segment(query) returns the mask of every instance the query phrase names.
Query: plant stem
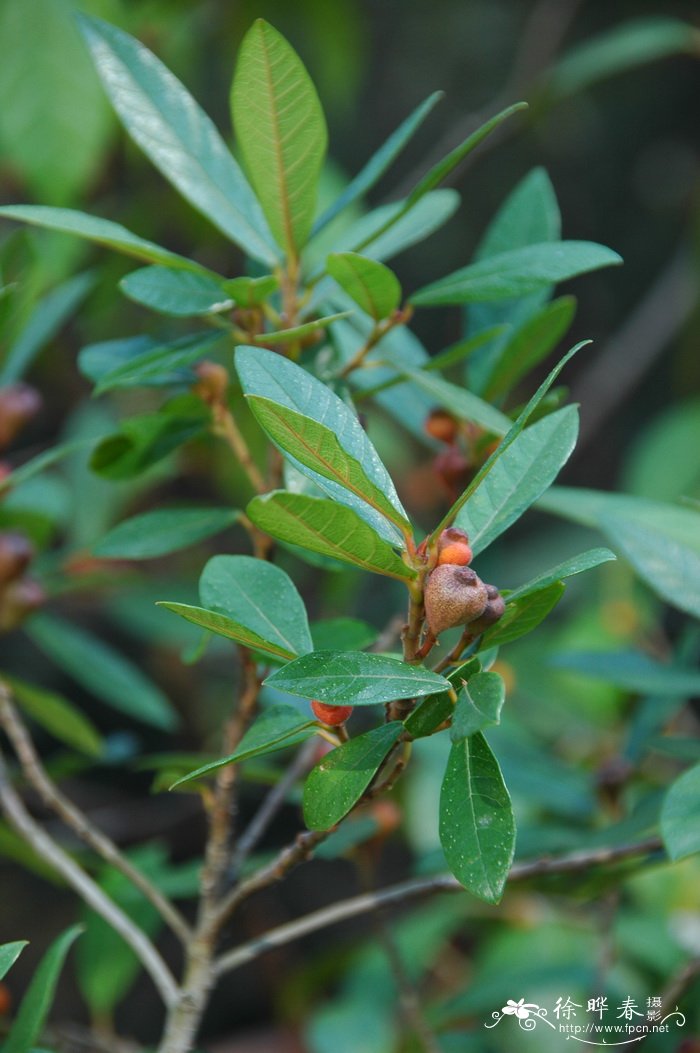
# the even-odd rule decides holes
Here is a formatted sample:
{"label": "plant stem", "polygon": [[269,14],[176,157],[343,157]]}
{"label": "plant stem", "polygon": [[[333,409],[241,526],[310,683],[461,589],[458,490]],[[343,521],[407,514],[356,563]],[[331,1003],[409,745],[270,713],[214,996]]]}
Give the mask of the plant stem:
{"label": "plant stem", "polygon": [[235,421],[230,409],[222,403],[218,402],[212,406],[214,432],[226,441],[243,469],[252,487],[259,493],[265,493],[267,488],[261,472],[253,459],[247,444]]}

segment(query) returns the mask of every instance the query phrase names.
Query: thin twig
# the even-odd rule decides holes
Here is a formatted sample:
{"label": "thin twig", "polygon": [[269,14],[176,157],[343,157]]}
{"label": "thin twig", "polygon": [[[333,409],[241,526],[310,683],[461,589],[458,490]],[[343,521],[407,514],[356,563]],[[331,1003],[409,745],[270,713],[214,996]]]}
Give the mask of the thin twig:
{"label": "thin twig", "polygon": [[[267,951],[284,945],[318,930],[354,917],[434,892],[444,891],[455,892],[465,890],[450,873],[435,876],[410,880],[379,891],[360,895],[318,910],[276,928],[222,955],[216,964],[216,973],[220,975],[242,966]],[[578,872],[638,855],[646,855],[659,850],[662,846],[661,839],[654,837],[638,843],[573,853],[557,858],[545,858],[513,865],[509,877],[509,883],[536,877],[571,872]]]}
{"label": "thin twig", "polygon": [[106,861],[125,876],[157,910],[166,922],[185,944],[190,939],[192,932],[186,920],[168,898],[164,896],[156,886],[122,854],[116,844],[91,823],[87,816],[70,801],[51,781],[40,760],[28,731],[11,699],[8,687],[0,680],[0,721],[11,742],[28,782],[37,792],[44,803],[84,842]]}
{"label": "thin twig", "polygon": [[214,416],[214,432],[226,441],[243,469],[252,487],[260,494],[265,493],[267,488],[261,472],[253,459],[245,439],[239,429],[229,408],[222,403],[215,403],[212,408]]}
{"label": "thin twig", "polygon": [[153,981],[167,1007],[175,1004],[178,994],[177,985],[169,969],[154,945],[117,904],[112,901],[95,882],[28,813],[21,799],[12,786],[8,777],[4,759],[0,755],[0,806],[9,824],[38,854],[56,870],[77,893],[83,901],[107,922],[132,949]]}
{"label": "thin twig", "polygon": [[426,1020],[422,1009],[419,994],[403,962],[400,951],[383,910],[379,909],[376,916],[376,928],[398,990],[400,1003],[407,1025],[419,1039],[426,1053],[441,1053],[437,1040]]}

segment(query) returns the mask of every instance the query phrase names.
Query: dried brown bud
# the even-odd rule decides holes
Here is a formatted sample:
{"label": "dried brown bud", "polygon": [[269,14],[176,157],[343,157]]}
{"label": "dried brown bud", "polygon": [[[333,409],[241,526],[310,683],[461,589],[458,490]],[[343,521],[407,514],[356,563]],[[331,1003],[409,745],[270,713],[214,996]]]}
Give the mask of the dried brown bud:
{"label": "dried brown bud", "polygon": [[10,583],[4,592],[0,596],[0,632],[8,632],[19,626],[24,619],[33,613],[45,603],[47,598],[43,588],[36,582],[29,579],[20,579]]}
{"label": "dried brown bud", "polygon": [[227,370],[220,364],[205,360],[196,365],[195,370],[198,380],[192,389],[193,393],[210,405],[217,403],[219,404],[225,401],[229,383],[229,376]]}
{"label": "dried brown bud", "polygon": [[486,587],[471,568],[452,564],[443,564],[435,568],[429,575],[424,595],[426,615],[430,629],[436,636],[448,628],[468,624],[481,616],[485,609],[488,601]]}
{"label": "dried brown bud", "polygon": [[471,467],[470,463],[458,447],[454,446],[449,446],[435,457],[433,464],[434,471],[444,484],[450,495],[455,494],[463,489],[468,480]]}
{"label": "dried brown bud", "polygon": [[486,584],[487,598],[487,603],[482,615],[470,625],[474,633],[481,633],[494,624],[501,618],[505,610],[505,602],[498,589],[494,585]]}
{"label": "dried brown bud", "polygon": [[17,533],[3,532],[0,536],[0,587],[21,576],[34,554],[34,548],[25,536]]}
{"label": "dried brown bud", "polygon": [[33,388],[25,384],[16,384],[0,389],[0,449],[9,445],[25,424],[29,422],[42,409],[42,400],[40,394]]}

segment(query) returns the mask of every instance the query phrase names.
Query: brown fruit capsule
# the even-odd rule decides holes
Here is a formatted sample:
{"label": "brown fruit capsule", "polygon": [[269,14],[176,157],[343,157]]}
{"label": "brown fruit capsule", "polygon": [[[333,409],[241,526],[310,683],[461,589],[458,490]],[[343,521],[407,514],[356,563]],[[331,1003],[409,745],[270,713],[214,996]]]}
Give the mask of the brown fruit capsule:
{"label": "brown fruit capsule", "polygon": [[334,727],[345,723],[352,713],[354,707],[350,706],[339,706],[329,705],[316,700],[312,700],[311,705],[312,710],[317,719],[321,721],[328,726]]}
{"label": "brown fruit capsule", "polygon": [[0,449],[10,444],[21,429],[27,423],[42,409],[42,399],[38,392],[27,384],[16,384],[0,389]]}
{"label": "brown fruit capsule", "polygon": [[0,586],[12,581],[21,576],[28,565],[34,553],[33,547],[25,536],[17,533],[3,532],[0,536]]}
{"label": "brown fruit capsule", "polygon": [[426,419],[424,425],[424,429],[428,435],[449,445],[455,442],[458,434],[458,423],[456,419],[446,411],[441,409],[434,409]]}
{"label": "brown fruit capsule", "polygon": [[488,597],[486,606],[482,615],[472,623],[471,628],[476,633],[481,633],[494,624],[501,618],[505,610],[505,602],[498,589],[492,585],[486,585],[487,597]]}
{"label": "brown fruit capsule", "polygon": [[488,602],[487,588],[471,568],[449,564],[443,564],[435,568],[428,577],[424,598],[427,621],[432,632],[436,636],[445,630],[457,626],[469,624],[482,615]]}

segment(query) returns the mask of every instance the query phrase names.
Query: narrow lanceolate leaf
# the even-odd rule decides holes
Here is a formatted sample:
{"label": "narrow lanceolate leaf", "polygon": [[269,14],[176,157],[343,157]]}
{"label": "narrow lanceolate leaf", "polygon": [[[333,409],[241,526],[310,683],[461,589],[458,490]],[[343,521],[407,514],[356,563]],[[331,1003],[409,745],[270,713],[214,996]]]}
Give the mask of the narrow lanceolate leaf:
{"label": "narrow lanceolate leaf", "polygon": [[700,764],[683,773],[672,785],[665,798],[661,814],[661,833],[668,853],[671,859],[676,860],[700,852],[700,825],[697,820],[700,810]]}
{"label": "narrow lanceolate leaf", "polygon": [[82,15],[79,22],[105,89],[126,130],[166,178],[223,233],[254,258],[268,264],[274,263],[277,255],[269,229],[256,198],[236,162],[213,124],[186,89],[148,49],[123,31],[99,19]]}
{"label": "narrow lanceolate leaf", "polygon": [[166,601],[158,601],[157,605],[170,611],[208,631],[224,637],[242,645],[269,655],[279,660],[291,660],[294,656],[294,652],[262,637],[245,626],[222,614],[196,606]]}
{"label": "narrow lanceolate leaf", "polygon": [[190,317],[218,312],[233,307],[234,300],[224,291],[223,284],[205,274],[175,270],[169,267],[155,265],[131,272],[120,281],[119,288],[130,299],[163,314],[179,317]]}
{"label": "narrow lanceolate leaf", "polygon": [[505,700],[505,685],[501,676],[493,672],[481,672],[469,678],[468,683],[464,683],[458,695],[451,727],[451,737],[453,742],[457,742],[484,729],[491,725],[497,725],[500,721],[500,713]]}
{"label": "narrow lanceolate leaf", "polygon": [[318,726],[316,721],[306,718],[293,706],[282,704],[270,708],[261,714],[244,735],[237,749],[228,756],[202,766],[178,779],[171,789],[193,780],[210,774],[229,764],[237,763],[295,745],[313,735]]}
{"label": "narrow lanceolate leaf", "polygon": [[343,311],[332,315],[321,317],[294,327],[262,333],[256,339],[263,345],[274,345],[295,342],[312,335],[316,335],[316,339],[320,338],[320,333],[334,323],[349,316],[352,311]]}
{"label": "narrow lanceolate leaf", "polygon": [[486,631],[481,640],[481,649],[504,645],[524,636],[538,626],[558,603],[565,590],[564,582],[557,581],[545,587],[507,603],[505,611],[500,621]]}
{"label": "narrow lanceolate leaf", "polygon": [[291,257],[296,256],[308,238],[315,212],[318,181],[327,145],[327,133],[324,115],[314,86],[301,60],[285,39],[264,20],[258,18],[246,35],[241,45],[231,92],[231,104],[234,127],[249,175],[277,241]]}
{"label": "narrow lanceolate leaf", "polygon": [[265,683],[298,696],[319,700],[332,705],[371,705],[403,698],[419,697],[450,688],[449,682],[441,676],[421,667],[409,665],[397,660],[379,655],[354,652],[321,651],[305,655],[272,674]]}
{"label": "narrow lanceolate leaf", "polygon": [[159,687],[145,676],[139,668],[105,642],[85,630],[44,614],[32,618],[26,629],[33,640],[56,664],[96,697],[122,713],[158,728],[169,730],[178,724],[177,717],[168,700]]}
{"label": "narrow lanceolate leaf", "polygon": [[363,311],[377,321],[387,318],[399,305],[401,297],[401,285],[392,271],[380,262],[351,252],[331,254],[326,262],[328,272],[348,295],[361,307]]}
{"label": "narrow lanceolate leaf", "polygon": [[487,399],[499,398],[508,392],[528,373],[546,357],[569,328],[575,312],[576,302],[572,296],[564,296],[554,301],[521,325],[507,342],[488,378],[483,393]]}
{"label": "narrow lanceolate leaf", "polygon": [[199,588],[201,602],[207,608],[233,619],[283,650],[296,654],[303,654],[313,649],[305,606],[294,584],[284,571],[271,563],[250,557],[221,555],[214,557],[207,563],[201,576]]}
{"label": "narrow lanceolate leaf", "polygon": [[261,529],[277,539],[354,565],[366,570],[409,581],[416,574],[400,558],[388,543],[379,537],[372,528],[351,509],[324,498],[318,498],[286,491],[278,491],[252,500],[246,510],[248,517]]}
{"label": "narrow lanceolate leaf", "polygon": [[49,948],[38,967],[23,998],[9,1034],[3,1045],[3,1053],[30,1053],[43,1029],[51,1007],[59,977],[67,955],[73,943],[82,931],[82,926],[73,926],[56,939]]}
{"label": "narrow lanceolate leaf", "polygon": [[594,568],[606,562],[616,559],[615,553],[606,548],[594,548],[567,560],[544,572],[512,592],[508,597],[509,603],[538,591],[554,583]]}
{"label": "narrow lanceolate leaf", "polygon": [[118,223],[94,217],[76,210],[37,205],[15,205],[11,206],[0,206],[0,216],[63,233],[71,234],[102,245],[141,260],[206,274],[198,264],[136,235]]}
{"label": "narrow lanceolate leaf", "polygon": [[392,504],[367,475],[359,461],[344,449],[334,431],[313,419],[270,400],[249,395],[249,403],[256,418],[270,438],[286,453],[292,454],[296,460],[325,478],[340,485],[375,509],[403,532],[410,531],[410,525],[406,519],[398,515]]}
{"label": "narrow lanceolate leaf", "polygon": [[335,825],[353,808],[369,785],[391,749],[398,741],[404,729],[401,722],[395,721],[376,728],[345,743],[326,756],[311,772],[305,782],[303,800],[304,821],[311,830],[324,830]]}
{"label": "narrow lanceolate leaf", "polygon": [[129,358],[122,364],[104,374],[96,384],[95,395],[100,395],[110,390],[140,386],[163,386],[167,383],[193,382],[194,376],[190,367],[205,356],[221,338],[220,331],[193,334],[167,344],[159,344]]}
{"label": "narrow lanceolate leaf", "polygon": [[432,397],[438,405],[446,409],[459,419],[473,422],[497,435],[505,435],[513,423],[511,419],[490,404],[468,390],[437,376],[430,370],[406,370],[401,371],[403,375]]}
{"label": "narrow lanceolate leaf", "polygon": [[[315,420],[332,430],[343,449],[360,463],[365,474],[386,497],[395,511],[403,520],[407,517],[388,472],[354,412],[325,385],[303,369],[279,355],[262,349],[242,346],[236,350],[236,367],[245,394],[271,400],[282,406]],[[383,514],[378,513],[340,484],[309,468],[292,455],[288,455],[293,464],[309,477],[335,500],[351,507],[391,544],[402,539],[402,533],[387,521]]]}
{"label": "narrow lanceolate leaf", "polygon": [[117,525],[92,550],[99,558],[122,559],[147,559],[167,555],[200,542],[222,531],[237,521],[240,512],[224,508],[187,508],[183,509],[164,509],[138,515]]}
{"label": "narrow lanceolate leaf", "polygon": [[11,686],[14,698],[19,706],[37,724],[59,741],[89,756],[99,756],[103,749],[103,741],[96,728],[80,709],[61,696],[47,690],[11,677],[3,676]]}
{"label": "narrow lanceolate leaf", "polygon": [[454,521],[468,533],[473,552],[477,554],[486,548],[530,507],[552,483],[574,449],[578,430],[578,411],[576,406],[569,406],[544,418],[521,432],[466,502]]}
{"label": "narrow lanceolate leaf", "polygon": [[420,290],[411,296],[410,302],[418,306],[433,306],[518,298],[542,287],[609,266],[622,264],[622,258],[611,249],[589,242],[565,241],[539,243],[492,256],[470,265]]}
{"label": "narrow lanceolate leaf", "polygon": [[21,953],[24,948],[28,945],[28,941],[15,941],[13,942],[4,944],[0,946],[0,980],[2,980]]}
{"label": "narrow lanceolate leaf", "polygon": [[390,136],[351,181],[337,200],[316,220],[313,230],[314,235],[321,231],[327,225],[342,211],[352,203],[365,195],[368,190],[375,184],[415,133],[440,99],[444,93],[439,91],[432,94],[412,112]]}
{"label": "narrow lanceolate leaf", "polygon": [[461,884],[478,898],[494,904],[500,900],[512,862],[515,848],[515,823],[510,798],[497,761],[483,736],[478,733],[453,743],[441,789],[439,831],[441,844],[450,870]]}

